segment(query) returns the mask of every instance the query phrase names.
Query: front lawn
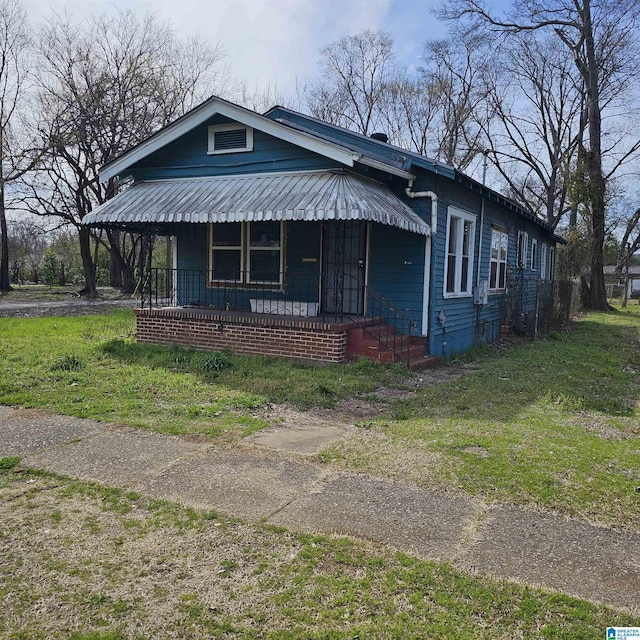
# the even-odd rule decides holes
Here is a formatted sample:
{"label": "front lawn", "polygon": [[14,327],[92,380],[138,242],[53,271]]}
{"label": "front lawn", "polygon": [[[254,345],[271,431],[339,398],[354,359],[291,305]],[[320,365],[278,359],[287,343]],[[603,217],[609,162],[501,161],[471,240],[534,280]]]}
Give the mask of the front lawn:
{"label": "front lawn", "polygon": [[381,385],[412,392],[408,398],[388,403],[388,411],[377,419],[358,422],[359,433],[327,449],[317,460],[439,489],[462,491],[492,501],[505,501],[553,510],[590,521],[640,529],[640,307],[633,305],[622,311],[588,315],[569,332],[476,356],[472,364],[475,372],[437,386],[415,388],[421,375],[364,361],[347,365],[311,366],[252,356],[235,356],[137,344],[132,340],[133,316],[130,312],[75,318],[0,318],[0,403],[42,408],[61,413],[113,422],[175,434],[202,433],[213,437],[238,438],[268,426],[260,411],[266,403],[290,402],[303,409],[313,406],[331,407],[338,399],[375,398]]}
{"label": "front lawn", "polygon": [[400,367],[386,367],[365,361],[346,365],[313,366],[254,356],[236,356],[138,344],[131,338],[135,329],[134,314],[128,310],[105,316],[17,318],[0,318],[0,404],[43,408],[58,413],[119,423],[173,434],[202,433],[212,436],[228,433],[246,434],[266,426],[265,422],[253,415],[265,403],[289,402],[301,407],[333,405],[337,400],[372,391],[381,385],[395,385],[404,374]]}
{"label": "front lawn", "polygon": [[500,352],[498,356],[478,358],[474,363],[479,371],[449,383],[420,391],[413,397],[397,403],[387,417],[359,424],[362,433],[322,453],[322,460],[332,459],[358,470],[411,480],[423,486],[459,490],[491,500],[513,502],[558,511],[592,521],[640,529],[640,307],[633,305],[620,312],[591,314],[576,325],[571,333],[551,335],[547,340],[526,343]]}

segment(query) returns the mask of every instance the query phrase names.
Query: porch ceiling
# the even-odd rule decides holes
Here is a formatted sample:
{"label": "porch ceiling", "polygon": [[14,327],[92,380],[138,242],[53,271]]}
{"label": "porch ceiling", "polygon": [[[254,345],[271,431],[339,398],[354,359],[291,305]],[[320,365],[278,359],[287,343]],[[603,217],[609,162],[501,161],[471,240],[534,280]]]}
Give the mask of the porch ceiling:
{"label": "porch ceiling", "polygon": [[424,235],[430,235],[430,226],[385,186],[350,173],[329,171],[316,172],[242,175],[150,181],[134,184],[83,218],[83,224],[94,226],[142,227],[179,223],[211,223],[276,220],[298,221],[355,220],[371,221]]}

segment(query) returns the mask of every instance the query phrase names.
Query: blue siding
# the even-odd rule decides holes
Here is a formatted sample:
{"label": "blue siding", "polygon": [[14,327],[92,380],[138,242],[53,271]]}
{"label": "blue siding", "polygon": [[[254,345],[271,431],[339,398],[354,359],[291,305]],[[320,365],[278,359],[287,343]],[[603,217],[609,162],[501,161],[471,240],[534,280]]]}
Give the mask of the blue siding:
{"label": "blue siding", "polygon": [[[481,227],[482,200],[479,194],[462,188],[451,180],[430,177],[416,183],[416,190],[432,189],[438,194],[438,224],[432,247],[431,298],[429,342],[430,354],[448,356],[466,351],[473,346],[490,342],[499,336],[501,324],[526,318],[528,328],[532,328],[535,320],[540,273],[539,260],[542,242],[554,247],[554,242],[548,233],[538,225],[489,200],[485,200],[484,220]],[[487,305],[473,305],[473,296],[454,298],[444,296],[444,284],[446,252],[446,232],[447,216],[449,205],[476,216],[474,247],[473,286],[480,280],[489,280],[491,231],[493,224],[508,230],[509,242],[507,261],[508,285],[506,291],[489,293]],[[538,265],[535,271],[531,270],[528,262],[525,268],[517,268],[517,237],[520,229],[529,233],[529,252],[533,238],[538,240]],[[437,319],[442,311],[445,317],[444,327]],[[480,248],[480,235],[482,231],[482,244]]]}
{"label": "blue siding", "polygon": [[203,270],[207,268],[207,226],[203,224],[183,224],[177,239],[177,265],[179,269],[199,269]]}
{"label": "blue siding", "polygon": [[417,333],[421,333],[425,250],[425,237],[398,229],[374,224],[371,228],[370,238],[368,284],[372,289],[383,296],[415,321]]}
{"label": "blue siding", "polygon": [[337,168],[343,166],[333,161],[254,129],[254,138],[253,151],[227,154],[208,154],[208,125],[229,121],[217,115],[209,121],[184,134],[181,138],[169,144],[135,164],[128,172],[136,181],[159,179],[257,173],[264,172],[309,170]]}
{"label": "blue siding", "polygon": [[[438,197],[438,215],[432,238],[430,297],[428,330],[430,354],[449,356],[498,338],[501,324],[526,320],[531,328],[537,311],[542,245],[555,246],[551,232],[497,200],[495,194],[485,200],[484,223],[480,224],[482,205],[479,186],[468,181],[461,184],[453,175],[439,175],[433,170],[413,165],[418,177],[413,186],[414,191],[434,191]],[[254,148],[251,152],[214,155],[207,155],[208,125],[228,121],[217,116],[136,164],[131,171],[136,180],[338,168],[337,163],[258,131],[254,131]],[[387,226],[370,224],[368,285],[407,314],[422,328],[425,245],[425,237]],[[489,279],[491,232],[492,224],[508,230],[509,237],[508,258],[508,286],[505,291],[490,293],[486,306],[473,305],[473,296],[454,298],[444,296],[445,248],[447,215],[450,205],[476,216],[472,283]],[[206,225],[180,225],[178,232],[178,268],[194,270],[190,278],[178,284],[178,303],[223,307],[227,301],[235,308],[250,309],[249,298],[261,296],[255,289],[244,287],[207,287],[205,274],[208,250]],[[287,226],[285,245],[285,286],[283,291],[271,290],[268,297],[318,302],[321,264],[321,224],[316,222],[289,222]],[[430,198],[410,199],[405,194],[406,180],[375,170],[360,167],[361,174],[376,176],[431,225],[431,202]],[[523,269],[516,265],[518,233],[521,229],[529,234],[529,253],[532,239],[538,240],[538,262],[536,270],[530,269],[530,260]],[[390,147],[365,139],[358,139],[359,146],[402,163],[402,154]],[[342,143],[351,144],[353,135],[315,122],[316,129]],[[443,325],[437,320],[442,311],[446,319]]]}

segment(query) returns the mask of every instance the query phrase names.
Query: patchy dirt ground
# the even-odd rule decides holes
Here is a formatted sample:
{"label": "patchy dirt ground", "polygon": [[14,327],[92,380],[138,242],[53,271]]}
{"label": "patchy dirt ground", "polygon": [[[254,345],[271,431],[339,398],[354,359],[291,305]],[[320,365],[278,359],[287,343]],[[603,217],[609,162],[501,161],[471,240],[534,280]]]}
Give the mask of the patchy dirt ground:
{"label": "patchy dirt ground", "polygon": [[369,398],[350,398],[339,401],[331,408],[317,408],[306,410],[298,410],[291,406],[270,404],[254,414],[280,428],[293,428],[308,427],[311,423],[321,427],[325,425],[352,425],[359,422],[373,419],[389,409],[389,403],[412,397],[420,390],[448,382],[474,372],[473,366],[454,366],[442,365],[433,369],[429,369],[414,375],[408,375],[406,379],[400,379],[396,388],[379,387]]}
{"label": "patchy dirt ground", "polygon": [[109,287],[100,287],[98,293],[98,297],[93,299],[82,297],[73,287],[25,286],[16,288],[10,292],[0,294],[0,317],[20,317],[24,318],[46,316],[63,316],[98,315],[111,312],[117,309],[134,308],[139,305],[139,300],[133,299],[131,295]]}

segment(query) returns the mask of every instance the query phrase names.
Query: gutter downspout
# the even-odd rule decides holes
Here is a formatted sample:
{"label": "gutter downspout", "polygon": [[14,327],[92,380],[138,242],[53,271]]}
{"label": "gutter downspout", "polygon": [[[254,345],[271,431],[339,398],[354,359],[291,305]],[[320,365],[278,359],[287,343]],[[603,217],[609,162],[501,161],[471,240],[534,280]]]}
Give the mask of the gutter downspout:
{"label": "gutter downspout", "polygon": [[432,256],[432,237],[436,235],[437,231],[437,206],[438,198],[436,193],[432,191],[413,192],[411,189],[413,184],[413,180],[409,180],[409,186],[405,190],[406,196],[412,199],[419,198],[431,198],[431,216],[430,235],[426,237],[425,246],[425,264],[424,268],[423,301],[422,335],[428,336],[429,332],[430,302],[430,280]]}
{"label": "gutter downspout", "polygon": [[[483,234],[485,210],[485,197],[484,192],[481,195],[480,233],[479,237],[478,260],[477,271],[476,285],[479,289],[480,283],[480,272],[482,256]],[[487,150],[483,151],[484,156],[482,180],[482,186],[485,188],[487,167]]]}

